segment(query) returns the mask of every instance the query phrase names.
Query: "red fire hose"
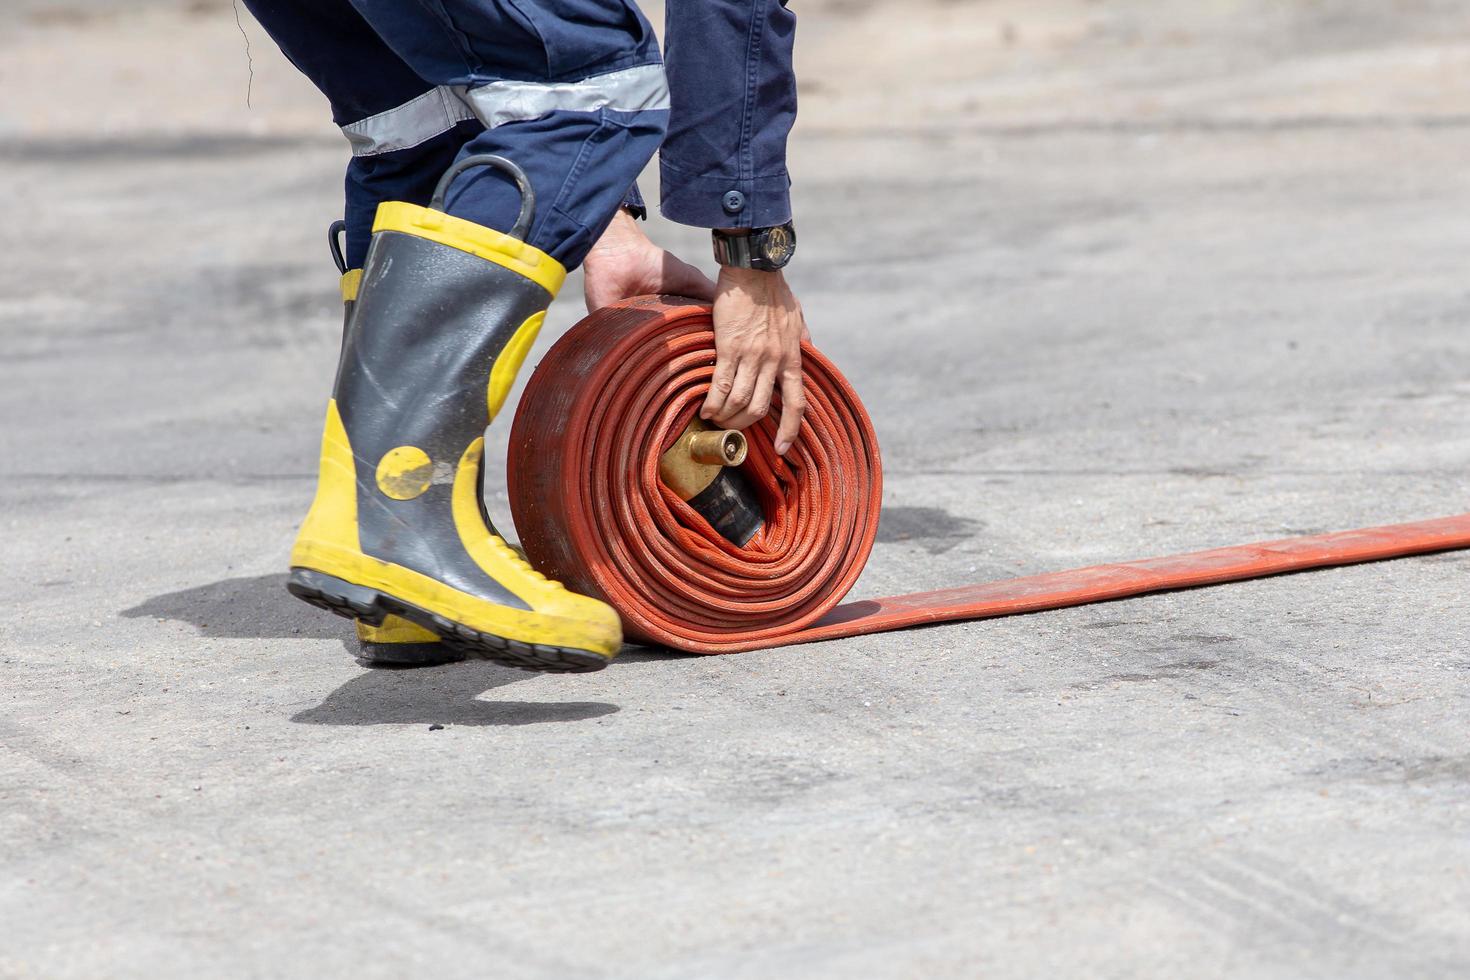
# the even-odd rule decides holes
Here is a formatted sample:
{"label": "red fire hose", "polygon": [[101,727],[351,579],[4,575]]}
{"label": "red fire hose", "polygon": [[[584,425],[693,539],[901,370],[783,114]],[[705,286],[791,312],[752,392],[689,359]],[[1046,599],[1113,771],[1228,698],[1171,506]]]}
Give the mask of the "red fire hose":
{"label": "red fire hose", "polygon": [[885,631],[918,625],[1031,612],[1296,571],[1470,547],[1470,515],[1222,548],[838,605],[856,581],[873,547],[881,501],[881,465],[873,427],[854,390],[829,361],[809,346],[802,351],[808,407],[800,437],[785,459],[774,454],[775,420],[769,416],[746,431],[750,453],[741,470],[760,498],[766,527],[742,549],[721,536],[659,478],[658,461],[699,409],[712,375],[715,359],[709,307],[673,297],[644,297],[604,309],[584,319],[553,346],[528,382],[510,436],[510,505],[523,546],[535,567],[577,591],[601,597],[619,610],[628,638],[697,653],[727,653]]}

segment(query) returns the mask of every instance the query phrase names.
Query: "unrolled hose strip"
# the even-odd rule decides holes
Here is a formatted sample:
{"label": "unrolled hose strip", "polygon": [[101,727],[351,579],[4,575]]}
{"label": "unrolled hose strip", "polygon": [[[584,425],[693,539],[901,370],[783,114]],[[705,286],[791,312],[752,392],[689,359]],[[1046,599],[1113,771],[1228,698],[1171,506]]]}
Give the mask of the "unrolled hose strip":
{"label": "unrolled hose strip", "polygon": [[629,639],[697,653],[730,653],[932,624],[1054,609],[1171,590],[1470,547],[1470,515],[1235,546],[837,605],[856,581],[873,547],[882,496],[880,456],[873,428],[856,392],[815,348],[802,348],[808,409],[800,436],[786,458],[775,455],[776,411],[745,431],[751,449],[742,470],[761,498],[767,526],[743,549],[725,540],[658,479],[658,461],[703,402],[716,363],[709,306],[675,297],[643,297],[598,311],[579,323],[553,346],[530,379],[513,424],[510,442],[510,504],[522,544],[535,567],[574,590],[603,598],[619,611]]}

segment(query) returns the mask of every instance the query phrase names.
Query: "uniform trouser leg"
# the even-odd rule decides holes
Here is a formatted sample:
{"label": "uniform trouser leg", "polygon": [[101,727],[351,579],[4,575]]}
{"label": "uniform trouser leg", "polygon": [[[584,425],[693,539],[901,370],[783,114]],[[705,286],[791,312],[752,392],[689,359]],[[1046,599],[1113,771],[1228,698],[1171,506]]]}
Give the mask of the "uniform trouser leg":
{"label": "uniform trouser leg", "polygon": [[[632,0],[275,0],[245,0],[246,5],[291,61],[328,97],[333,119],[353,145],[345,182],[346,260],[352,269],[362,264],[376,207],[386,199],[426,204],[433,185],[457,154],[498,153],[515,160],[529,175],[542,206],[528,240],[570,269],[578,265],[663,137],[668,105],[656,37]],[[450,188],[448,212],[490,227],[507,228],[515,216],[519,197],[495,175],[470,172]]]}
{"label": "uniform trouser leg", "polygon": [[453,94],[423,79],[395,53],[346,0],[244,0],[248,8],[292,63],[326,96],[334,123],[343,129],[353,152],[345,174],[344,220],[346,225],[344,256],[349,269],[359,269],[366,254],[373,218],[379,204],[392,199],[427,205],[434,184],[466,142],[483,128]]}
{"label": "uniform trouser leg", "polygon": [[[461,148],[460,157],[490,153],[510,158],[527,173],[537,200],[536,218],[526,240],[568,269],[578,266],[663,138],[668,116],[668,95],[655,34],[634,3],[624,0],[351,0],[353,6],[397,55],[423,79],[456,92],[484,128]],[[520,196],[503,174],[483,169],[466,172],[454,181],[447,196],[447,212],[493,229],[508,230],[518,214]]]}

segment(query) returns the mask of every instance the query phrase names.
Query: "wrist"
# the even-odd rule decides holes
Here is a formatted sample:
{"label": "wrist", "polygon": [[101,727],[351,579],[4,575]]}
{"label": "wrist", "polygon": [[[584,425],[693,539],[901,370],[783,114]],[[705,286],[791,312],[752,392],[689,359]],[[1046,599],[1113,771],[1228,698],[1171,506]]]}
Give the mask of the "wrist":
{"label": "wrist", "polygon": [[761,305],[769,304],[786,289],[783,273],[779,270],[761,270],[736,267],[720,267],[715,286],[716,297],[744,297],[749,301]]}
{"label": "wrist", "polygon": [[718,276],[720,281],[735,284],[764,284],[779,281],[784,278],[782,270],[767,270],[755,269],[733,266],[720,266]]}

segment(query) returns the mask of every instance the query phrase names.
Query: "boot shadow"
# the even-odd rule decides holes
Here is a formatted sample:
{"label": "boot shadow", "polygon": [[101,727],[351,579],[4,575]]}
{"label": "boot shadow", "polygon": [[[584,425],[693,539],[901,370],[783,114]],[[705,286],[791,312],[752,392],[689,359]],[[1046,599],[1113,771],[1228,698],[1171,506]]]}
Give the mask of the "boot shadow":
{"label": "boot shadow", "polygon": [[601,702],[535,702],[478,700],[483,692],[536,677],[531,673],[479,661],[469,661],[430,669],[370,669],[332,691],[319,705],[293,715],[291,721],[304,724],[353,726],[391,724],[490,726],[585,721],[619,712],[618,705]]}
{"label": "boot shadow", "polygon": [[[618,705],[601,702],[498,702],[477,700],[483,692],[537,676],[530,673],[479,661],[432,667],[372,667],[330,693],[318,706],[297,713],[291,720],[305,724],[348,725],[404,724],[511,725],[589,720],[618,712]],[[119,613],[122,617],[168,619],[189,623],[206,637],[256,639],[337,639],[350,655],[354,651],[351,623],[316,609],[288,594],[285,574],[233,578],[156,596]]]}
{"label": "boot shadow", "polygon": [[126,618],[170,619],[191,624],[206,637],[270,639],[348,639],[353,629],[347,621],[324,613],[291,596],[286,590],[287,574],[281,574],[233,578],[156,596],[118,614]]}

